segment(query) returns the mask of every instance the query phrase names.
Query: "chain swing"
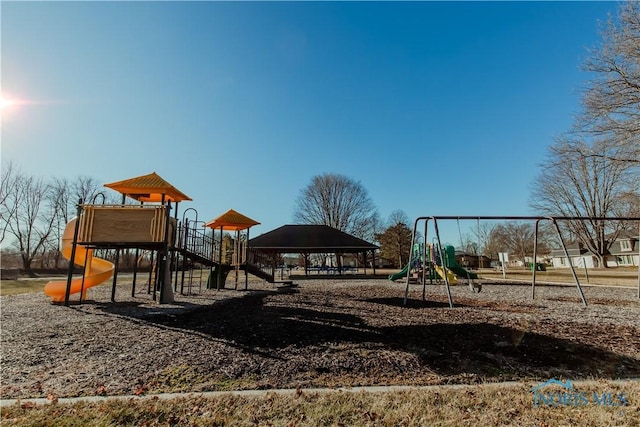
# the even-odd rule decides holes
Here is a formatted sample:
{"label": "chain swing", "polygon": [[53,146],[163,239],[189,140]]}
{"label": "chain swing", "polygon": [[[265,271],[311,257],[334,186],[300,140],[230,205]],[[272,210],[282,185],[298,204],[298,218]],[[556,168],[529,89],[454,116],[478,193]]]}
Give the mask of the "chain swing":
{"label": "chain swing", "polygon": [[[474,279],[466,266],[463,270],[465,271],[466,275],[467,282],[470,290],[475,293],[479,293],[481,290],[481,284],[474,282]],[[457,218],[457,225],[459,236],[460,248],[464,250],[465,255],[466,253],[466,248],[463,247],[463,243],[461,230],[460,225],[460,218]],[[455,261],[455,250],[454,252],[454,263]],[[479,218],[478,220],[478,229],[479,227]],[[479,257],[478,260],[479,263]]]}

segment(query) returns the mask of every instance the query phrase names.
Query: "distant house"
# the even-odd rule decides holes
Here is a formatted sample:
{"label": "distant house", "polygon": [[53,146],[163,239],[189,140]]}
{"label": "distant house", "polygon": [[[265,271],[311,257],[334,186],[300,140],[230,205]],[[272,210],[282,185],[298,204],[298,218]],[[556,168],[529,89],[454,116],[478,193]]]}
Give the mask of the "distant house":
{"label": "distant house", "polygon": [[597,262],[597,258],[579,242],[574,242],[566,245],[567,251],[571,260],[567,259],[565,252],[562,248],[554,249],[551,252],[551,260],[553,267],[560,268],[568,268],[572,265],[575,267],[594,268]]}
{"label": "distant house", "polygon": [[468,254],[463,251],[455,250],[455,258],[457,263],[462,266],[469,269],[476,270],[479,268],[491,268],[491,260],[488,256],[482,255]]}
{"label": "distant house", "polygon": [[[609,250],[609,254],[605,256],[605,261],[608,267],[631,266],[637,266],[640,261],[638,253],[640,246],[640,237],[637,232],[622,231],[617,238]],[[571,259],[571,265],[578,267],[594,268],[597,264],[597,257],[595,256],[579,242],[574,242],[567,245],[567,251]],[[563,268],[568,268],[570,264],[562,247],[551,251],[551,259],[554,267]]]}
{"label": "distant house", "polygon": [[[538,253],[536,256],[536,263],[541,264],[548,265],[552,265],[552,259],[550,253]],[[533,256],[525,256],[524,261],[524,265],[528,266],[526,267],[530,267],[533,263]]]}
{"label": "distant house", "polygon": [[630,266],[639,266],[640,237],[637,232],[623,231],[616,240],[609,250],[610,254],[606,258],[607,267]]}
{"label": "distant house", "polygon": [[376,256],[375,261],[377,269],[378,268],[387,268],[385,269],[394,268],[395,263],[393,260],[380,256]]}

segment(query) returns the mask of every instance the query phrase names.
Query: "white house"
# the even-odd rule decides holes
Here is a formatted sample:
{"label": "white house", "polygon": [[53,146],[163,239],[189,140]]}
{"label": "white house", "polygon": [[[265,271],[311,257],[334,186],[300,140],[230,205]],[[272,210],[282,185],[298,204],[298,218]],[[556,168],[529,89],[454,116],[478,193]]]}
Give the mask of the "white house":
{"label": "white house", "polygon": [[[638,232],[622,231],[617,238],[609,250],[609,254],[605,258],[608,267],[638,266],[639,262],[640,238]],[[571,259],[571,264],[575,267],[595,268],[599,260],[580,243],[575,242],[567,245],[567,251]],[[563,248],[552,250],[551,254],[552,266],[559,268],[568,268],[570,265]]]}
{"label": "white house", "polygon": [[586,249],[584,247],[581,243],[575,242],[567,245],[567,251],[570,257],[571,265],[569,262],[563,249],[561,248],[552,250],[551,255],[551,259],[553,267],[560,268],[569,268],[572,264],[574,267],[589,268],[594,268],[597,262],[597,258]]}
{"label": "white house", "polygon": [[610,254],[606,257],[607,267],[630,266],[638,266],[639,264],[640,237],[637,232],[622,231],[609,250]]}

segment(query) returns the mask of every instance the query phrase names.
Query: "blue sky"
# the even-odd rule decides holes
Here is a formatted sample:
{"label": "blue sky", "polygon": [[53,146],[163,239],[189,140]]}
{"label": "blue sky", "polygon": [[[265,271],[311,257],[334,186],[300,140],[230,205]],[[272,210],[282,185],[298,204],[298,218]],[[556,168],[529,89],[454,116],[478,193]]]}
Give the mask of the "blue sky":
{"label": "blue sky", "polygon": [[2,110],[2,163],[12,162],[26,173],[46,177],[90,176],[105,184],[155,171],[193,199],[180,207],[198,209],[200,219],[209,220],[232,208],[262,223],[251,231],[253,236],[292,222],[295,198],[315,175],[331,172],[345,175],[363,184],[384,219],[400,208],[412,219],[425,215],[529,215],[530,186],[554,137],[568,130],[580,103],[580,92],[590,76],[579,69],[589,49],[600,43],[599,26],[618,5],[612,2],[41,2],[1,2],[1,80],[3,97],[25,101]]}

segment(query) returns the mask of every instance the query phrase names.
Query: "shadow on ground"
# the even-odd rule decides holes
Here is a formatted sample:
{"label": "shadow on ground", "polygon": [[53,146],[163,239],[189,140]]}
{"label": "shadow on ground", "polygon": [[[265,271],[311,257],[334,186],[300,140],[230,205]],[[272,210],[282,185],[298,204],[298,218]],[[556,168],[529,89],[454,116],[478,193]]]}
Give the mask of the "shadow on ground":
{"label": "shadow on ground", "polygon": [[[403,298],[380,298],[357,301],[363,308],[347,312],[342,308],[330,304],[291,303],[294,299],[273,299],[277,292],[250,292],[241,297],[228,299],[204,306],[191,306],[186,310],[166,313],[157,308],[142,308],[134,315],[127,315],[132,319],[212,338],[259,357],[269,357],[276,363],[298,363],[291,358],[291,353],[308,354],[307,363],[315,357],[348,357],[339,350],[342,344],[352,355],[355,347],[364,356],[353,362],[353,370],[362,365],[363,376],[375,361],[369,359],[380,357],[380,364],[388,367],[390,376],[407,373],[394,371],[401,363],[390,363],[381,356],[390,352],[418,363],[416,375],[420,375],[420,370],[446,376],[474,375],[484,379],[561,378],[627,378],[640,376],[640,360],[614,353],[583,339],[571,340],[501,324],[466,317],[464,322],[450,323],[431,318],[449,310],[447,303],[409,300],[409,309],[425,309],[424,321],[408,323],[400,316],[389,314],[389,319],[384,319],[385,313],[378,310],[380,306],[393,308],[402,307]],[[119,309],[117,303],[100,306],[106,312],[122,316],[126,310]],[[332,354],[322,356],[319,349],[325,348],[329,342],[334,349]],[[373,320],[371,312],[379,313]],[[589,328],[589,324],[575,326]]]}

